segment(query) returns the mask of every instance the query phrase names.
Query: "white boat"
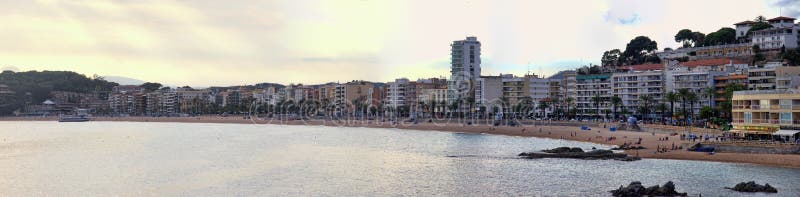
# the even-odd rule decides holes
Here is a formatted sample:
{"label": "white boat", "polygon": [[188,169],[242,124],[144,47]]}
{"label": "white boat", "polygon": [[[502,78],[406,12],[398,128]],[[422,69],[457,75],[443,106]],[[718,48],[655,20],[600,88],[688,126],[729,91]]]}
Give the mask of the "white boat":
{"label": "white boat", "polygon": [[90,120],[87,112],[89,111],[85,109],[77,109],[76,111],[76,115],[63,115],[59,117],[59,122],[85,122]]}

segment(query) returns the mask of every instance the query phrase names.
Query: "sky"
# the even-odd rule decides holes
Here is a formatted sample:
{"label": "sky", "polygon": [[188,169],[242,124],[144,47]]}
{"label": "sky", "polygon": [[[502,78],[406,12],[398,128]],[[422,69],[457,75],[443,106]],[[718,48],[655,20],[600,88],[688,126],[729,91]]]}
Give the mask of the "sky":
{"label": "sky", "polygon": [[558,1],[502,0],[350,0],[224,1],[210,0],[162,1],[3,0],[0,6],[0,68],[17,71],[38,70],[69,70],[87,75],[118,76],[168,84],[198,86],[244,85],[264,82],[312,84],[356,80],[387,82],[402,77],[413,79],[433,77],[449,77],[449,43],[475,35],[482,44],[482,75],[506,73],[521,75],[530,71],[544,76],[590,63],[598,64],[603,52],[615,48],[624,49],[626,43],[640,34],[656,40],[660,49],[679,46],[673,37],[681,28],[708,33],[760,15],[770,18],[778,16],[800,17],[800,0],[670,0],[660,1],[562,0]]}

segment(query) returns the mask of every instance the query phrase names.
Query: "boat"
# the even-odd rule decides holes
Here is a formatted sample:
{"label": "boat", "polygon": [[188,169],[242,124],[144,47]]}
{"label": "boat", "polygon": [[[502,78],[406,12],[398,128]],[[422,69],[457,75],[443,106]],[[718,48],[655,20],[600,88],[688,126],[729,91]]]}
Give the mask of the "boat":
{"label": "boat", "polygon": [[76,115],[63,115],[59,117],[59,122],[85,122],[90,120],[90,118],[88,116],[88,110],[84,109],[77,109],[76,111]]}
{"label": "boat", "polygon": [[84,116],[75,116],[69,115],[71,116],[62,116],[59,118],[59,122],[85,122],[90,120],[88,117]]}

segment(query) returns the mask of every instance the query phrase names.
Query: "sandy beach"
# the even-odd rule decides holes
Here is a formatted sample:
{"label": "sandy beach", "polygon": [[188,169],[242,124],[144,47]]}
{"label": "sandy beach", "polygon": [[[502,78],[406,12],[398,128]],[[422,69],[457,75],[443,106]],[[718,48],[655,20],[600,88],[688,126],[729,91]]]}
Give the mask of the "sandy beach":
{"label": "sandy beach", "polygon": [[[719,153],[711,155],[707,153],[693,152],[682,150],[673,150],[665,152],[656,152],[657,147],[665,147],[669,150],[672,145],[688,147],[695,143],[681,140],[679,136],[670,136],[666,133],[659,133],[620,131],[612,132],[599,126],[590,126],[591,130],[582,130],[577,126],[563,126],[543,125],[539,123],[532,125],[523,125],[519,127],[511,127],[505,126],[495,127],[483,124],[467,125],[453,121],[448,122],[440,121],[429,123],[425,122],[416,124],[406,123],[400,123],[393,125],[389,122],[360,120],[354,121],[308,120],[294,120],[290,121],[245,119],[241,117],[200,116],[202,117],[95,117],[91,121],[120,121],[143,122],[172,122],[195,123],[225,123],[248,124],[314,125],[387,128],[475,133],[480,133],[504,135],[537,137],[590,142],[609,145],[621,145],[625,143],[635,143],[641,138],[641,145],[647,148],[643,150],[628,150],[626,153],[644,158],[690,160],[743,163],[747,163],[774,166],[800,168],[800,155],[784,154]],[[3,117],[0,121],[55,121],[57,118]]]}

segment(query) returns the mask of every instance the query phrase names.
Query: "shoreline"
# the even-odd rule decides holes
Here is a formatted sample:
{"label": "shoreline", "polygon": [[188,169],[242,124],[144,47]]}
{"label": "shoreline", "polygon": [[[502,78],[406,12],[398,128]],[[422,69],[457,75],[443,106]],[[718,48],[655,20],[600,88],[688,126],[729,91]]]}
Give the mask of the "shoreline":
{"label": "shoreline", "polygon": [[[211,116],[200,116],[198,117],[94,117],[91,121],[154,122],[207,123],[248,124],[300,125],[379,128],[391,128],[430,131],[471,133],[544,138],[569,140],[619,146],[625,143],[631,144],[641,139],[641,146],[648,148],[643,150],[626,150],[625,153],[631,155],[649,159],[667,159],[722,162],[731,163],[743,163],[792,168],[800,168],[800,155],[784,154],[723,153],[716,153],[712,155],[701,152],[692,152],[684,150],[676,150],[660,153],[655,153],[656,147],[671,147],[673,143],[677,146],[681,146],[685,149],[696,142],[681,141],[679,136],[670,136],[665,133],[658,133],[623,131],[611,132],[601,126],[594,126],[589,122],[591,130],[585,131],[576,126],[534,125],[522,125],[518,127],[501,126],[497,127],[479,124],[471,125],[465,125],[452,121],[448,123],[435,122],[431,123],[421,122],[417,124],[403,123],[392,125],[388,122],[355,120],[340,122],[319,119],[282,121],[278,120],[258,120],[244,119],[240,116],[225,117]],[[36,117],[0,117],[0,121],[57,121],[57,117],[40,118]],[[669,140],[658,140],[667,137]]]}

